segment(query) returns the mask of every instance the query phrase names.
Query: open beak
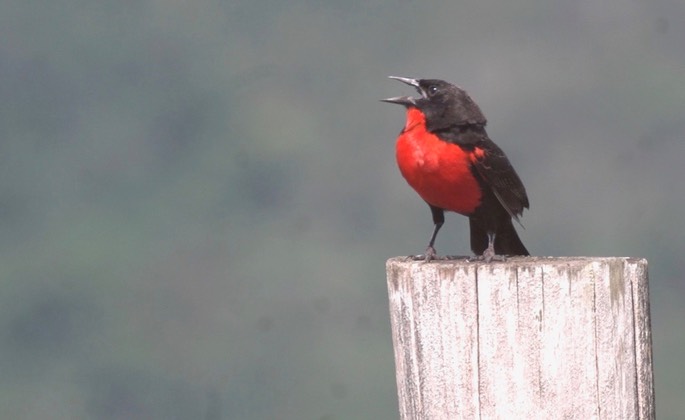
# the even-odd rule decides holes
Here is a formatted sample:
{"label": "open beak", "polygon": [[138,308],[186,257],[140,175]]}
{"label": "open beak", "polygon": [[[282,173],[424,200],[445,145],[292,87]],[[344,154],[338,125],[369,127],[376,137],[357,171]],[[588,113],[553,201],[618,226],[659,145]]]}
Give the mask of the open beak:
{"label": "open beak", "polygon": [[[381,99],[381,101],[385,102],[398,104],[406,106],[416,106],[416,98],[408,96],[399,96],[385,99]],[[401,77],[393,76],[389,76],[390,80],[391,79],[397,80],[411,86],[415,87],[419,93],[422,93],[420,88],[419,83],[416,79]]]}

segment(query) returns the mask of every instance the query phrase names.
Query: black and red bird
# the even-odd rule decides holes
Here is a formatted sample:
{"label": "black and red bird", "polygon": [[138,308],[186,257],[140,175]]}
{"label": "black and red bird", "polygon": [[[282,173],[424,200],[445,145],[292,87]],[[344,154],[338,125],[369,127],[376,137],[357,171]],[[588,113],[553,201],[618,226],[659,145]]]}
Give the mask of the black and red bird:
{"label": "black and red bird", "polygon": [[479,107],[463,89],[445,81],[433,79],[415,79],[390,76],[417,89],[420,97],[401,96],[386,99],[382,101],[403,105],[407,109],[405,125],[396,141],[396,156],[399,168],[404,178],[429,206],[431,210],[434,227],[424,258],[428,260],[436,258],[434,245],[437,234],[444,222],[444,211],[452,211],[469,217],[471,250],[489,262],[494,256],[529,255],[513,226],[512,218],[518,222],[524,208],[529,208],[529,201],[524,186],[505,154],[488,136],[485,129],[487,120]]}

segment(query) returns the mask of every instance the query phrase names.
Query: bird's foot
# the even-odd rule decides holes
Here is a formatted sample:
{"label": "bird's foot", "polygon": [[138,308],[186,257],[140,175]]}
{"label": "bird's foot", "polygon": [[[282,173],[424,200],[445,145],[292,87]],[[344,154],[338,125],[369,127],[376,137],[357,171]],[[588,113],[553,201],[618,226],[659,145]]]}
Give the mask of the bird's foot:
{"label": "bird's foot", "polygon": [[487,248],[482,255],[478,256],[470,257],[468,262],[479,261],[484,261],[485,263],[489,263],[492,261],[506,262],[507,258],[505,255],[499,255],[495,254],[494,250]]}
{"label": "bird's foot", "polygon": [[488,247],[484,252],[482,256],[484,261],[487,263],[490,263],[496,255],[494,249],[490,247]]}
{"label": "bird's foot", "polygon": [[425,254],[422,254],[410,256],[411,259],[415,261],[423,261],[428,262],[432,260],[438,260],[442,259],[442,258],[438,256],[435,250],[432,246],[430,246],[426,248]]}
{"label": "bird's foot", "polygon": [[495,241],[495,232],[488,232],[487,237],[488,235],[488,246],[484,251],[481,257],[477,257],[477,259],[481,259],[485,261],[483,262],[489,263],[494,260],[499,261],[506,261],[506,255],[498,255],[496,254],[494,245]]}

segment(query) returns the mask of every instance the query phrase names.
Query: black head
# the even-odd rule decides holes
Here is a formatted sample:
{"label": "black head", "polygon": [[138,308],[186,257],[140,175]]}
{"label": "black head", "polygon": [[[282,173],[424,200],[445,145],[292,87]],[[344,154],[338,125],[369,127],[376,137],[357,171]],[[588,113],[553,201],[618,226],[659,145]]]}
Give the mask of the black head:
{"label": "black head", "polygon": [[399,104],[409,107],[416,107],[426,115],[426,125],[429,130],[437,130],[452,126],[471,125],[486,125],[486,119],[479,107],[464,90],[459,87],[442,80],[434,79],[418,79],[390,76],[391,79],[397,80],[414,87],[421,96],[417,98],[406,96],[385,99],[381,101]]}

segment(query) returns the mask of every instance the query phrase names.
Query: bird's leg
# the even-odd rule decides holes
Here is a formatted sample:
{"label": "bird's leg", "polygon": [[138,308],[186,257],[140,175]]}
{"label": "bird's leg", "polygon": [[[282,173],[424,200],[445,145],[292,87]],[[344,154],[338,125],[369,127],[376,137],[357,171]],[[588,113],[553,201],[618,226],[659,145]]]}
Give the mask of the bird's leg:
{"label": "bird's leg", "polygon": [[425,253],[425,260],[429,261],[437,258],[437,254],[434,247],[434,244],[438,233],[444,223],[444,212],[442,209],[429,205],[430,207],[434,224],[434,228]]}
{"label": "bird's leg", "polygon": [[442,209],[429,205],[431,209],[434,224],[434,228],[430,239],[424,255],[419,255],[413,256],[413,260],[423,260],[428,261],[438,259],[436,251],[434,245],[437,235],[440,229],[444,223],[444,212]]}
{"label": "bird's leg", "polygon": [[440,223],[435,223],[433,232],[431,236],[430,240],[425,252],[425,261],[429,261],[436,258],[437,254],[434,245],[435,240],[438,232],[442,226],[444,222],[438,222]]}
{"label": "bird's leg", "polygon": [[494,245],[496,234],[493,232],[487,232],[488,240],[488,246],[484,252],[482,256],[483,260],[487,263],[491,262],[494,259],[500,261],[506,261],[506,257],[503,255],[496,255]]}

